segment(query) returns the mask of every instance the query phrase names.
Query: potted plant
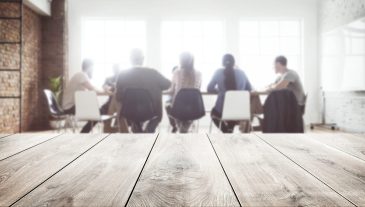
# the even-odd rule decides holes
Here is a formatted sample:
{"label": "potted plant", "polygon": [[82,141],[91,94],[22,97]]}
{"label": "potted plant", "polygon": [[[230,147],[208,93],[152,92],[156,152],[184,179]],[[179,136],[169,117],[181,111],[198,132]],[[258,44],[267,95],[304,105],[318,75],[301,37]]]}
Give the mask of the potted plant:
{"label": "potted plant", "polygon": [[[57,103],[61,103],[63,80],[62,82],[63,78],[62,76],[57,76],[59,77],[53,77],[49,78],[49,88],[55,96]],[[50,117],[50,126],[54,129],[62,128],[65,124],[65,120],[61,120]]]}

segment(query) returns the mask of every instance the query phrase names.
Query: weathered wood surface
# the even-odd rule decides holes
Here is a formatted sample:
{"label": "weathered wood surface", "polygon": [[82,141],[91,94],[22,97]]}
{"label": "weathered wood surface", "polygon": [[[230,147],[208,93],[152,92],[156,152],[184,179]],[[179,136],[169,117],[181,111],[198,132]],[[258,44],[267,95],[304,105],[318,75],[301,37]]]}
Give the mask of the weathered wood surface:
{"label": "weathered wood surface", "polygon": [[51,140],[0,162],[0,206],[8,206],[12,204],[35,188],[40,184],[63,168],[64,167],[107,136],[108,135],[62,135]]}
{"label": "weathered wood surface", "polygon": [[76,206],[124,206],[134,186],[156,138],[158,135],[124,135],[116,134],[108,137],[103,141],[49,180],[15,204],[15,206]]}
{"label": "weathered wood surface", "polygon": [[201,134],[191,135],[180,135],[170,134],[168,135],[160,135],[147,163],[128,203],[128,206],[239,206],[239,204],[219,162],[212,148],[206,135]]}
{"label": "weathered wood surface", "polygon": [[311,138],[311,134],[296,135],[294,134],[257,134],[261,138],[291,159],[299,165],[343,196],[353,203],[358,206],[365,206],[365,162],[348,154],[331,147],[327,147],[322,143],[315,141]]}
{"label": "weathered wood surface", "polygon": [[33,147],[44,142],[53,138],[59,135],[60,134],[16,134],[14,135],[8,136],[1,139],[0,140],[0,161],[29,148]]}
{"label": "weathered wood surface", "polygon": [[325,133],[323,134],[312,134],[308,137],[312,139],[320,142],[344,152],[356,157],[365,161],[365,137],[361,137],[360,135],[356,135],[343,133]]}
{"label": "weathered wood surface", "polygon": [[255,206],[259,207],[270,206],[274,207],[291,206],[353,206],[353,205],[335,192],[271,147],[258,138],[254,135],[232,135],[214,134],[209,136],[226,172],[239,199],[242,206]]}

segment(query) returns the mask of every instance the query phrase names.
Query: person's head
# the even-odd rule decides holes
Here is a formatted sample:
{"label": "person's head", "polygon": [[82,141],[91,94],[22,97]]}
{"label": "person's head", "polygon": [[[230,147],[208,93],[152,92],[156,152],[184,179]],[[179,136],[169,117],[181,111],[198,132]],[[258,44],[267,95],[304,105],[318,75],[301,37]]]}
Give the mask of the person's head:
{"label": "person's head", "polygon": [[235,90],[237,89],[236,82],[235,69],[234,71],[235,64],[235,60],[234,56],[230,54],[227,54],[223,56],[222,64],[224,68],[224,74],[225,78],[224,81],[226,89],[227,90]]}
{"label": "person's head", "polygon": [[223,56],[222,64],[225,69],[233,69],[235,65],[235,60],[234,56],[230,54],[227,54]]}
{"label": "person's head", "polygon": [[187,52],[183,52],[180,56],[180,67],[184,70],[194,70],[194,57],[191,53]]}
{"label": "person's head", "polygon": [[116,75],[118,75],[120,71],[120,67],[119,64],[114,64],[112,70],[113,70],[113,74]]}
{"label": "person's head", "polygon": [[287,68],[287,64],[288,62],[286,57],[282,56],[278,56],[275,60],[274,65],[276,74],[277,73],[284,73]]}
{"label": "person's head", "polygon": [[94,65],[92,60],[88,59],[84,59],[82,63],[82,71],[86,73],[90,79],[91,77],[92,79],[93,71],[93,65]]}
{"label": "person's head", "polygon": [[142,66],[144,61],[144,55],[142,50],[140,49],[132,49],[130,55],[130,60],[132,65],[135,66]]}

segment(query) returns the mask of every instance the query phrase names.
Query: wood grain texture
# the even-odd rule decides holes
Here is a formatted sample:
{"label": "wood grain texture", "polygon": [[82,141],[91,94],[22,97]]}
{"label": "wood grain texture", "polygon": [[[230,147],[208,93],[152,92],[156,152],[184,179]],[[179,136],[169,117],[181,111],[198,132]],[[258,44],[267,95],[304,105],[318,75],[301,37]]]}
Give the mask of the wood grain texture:
{"label": "wood grain texture", "polygon": [[239,199],[242,206],[252,206],[261,207],[268,206],[272,207],[295,206],[354,206],[349,202],[301,168],[261,140],[254,135],[232,135],[214,134],[209,136],[226,172]]}
{"label": "wood grain texture", "polygon": [[147,163],[128,203],[128,206],[239,206],[239,204],[219,162],[212,148],[206,135],[201,134],[189,135],[180,135],[170,134],[168,135],[160,135]]}
{"label": "wood grain texture", "polygon": [[16,134],[0,139],[0,161],[6,158],[22,151],[39,144],[51,139],[59,135],[60,134]]}
{"label": "wood grain texture", "polygon": [[356,135],[343,133],[326,133],[324,134],[312,134],[308,137],[312,139],[320,142],[344,152],[356,157],[365,161],[365,137],[360,137],[360,135]]}
{"label": "wood grain texture", "polygon": [[79,135],[62,135],[42,144],[0,162],[0,206],[8,206],[15,202],[61,169],[103,139],[106,135]]}
{"label": "wood grain texture", "polygon": [[15,206],[106,206],[124,206],[135,184],[154,142],[157,135],[120,135],[116,134],[108,137],[101,143],[96,146],[74,162],[15,204]]}
{"label": "wood grain texture", "polygon": [[312,174],[353,203],[359,206],[365,206],[365,162],[350,155],[316,141],[310,138],[311,134],[296,135],[292,134],[259,134],[257,135],[281,152]]}

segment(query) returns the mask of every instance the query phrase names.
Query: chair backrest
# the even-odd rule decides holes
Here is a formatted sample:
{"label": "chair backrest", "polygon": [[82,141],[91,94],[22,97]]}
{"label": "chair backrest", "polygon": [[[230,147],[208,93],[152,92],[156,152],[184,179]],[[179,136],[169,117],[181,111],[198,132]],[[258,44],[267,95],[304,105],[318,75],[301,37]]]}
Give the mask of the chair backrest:
{"label": "chair backrest", "polygon": [[136,88],[127,88],[124,93],[122,99],[122,106],[121,115],[125,118],[130,121],[137,122],[143,122],[151,119],[157,116],[153,103],[153,101],[150,94],[149,93],[146,89]]}
{"label": "chair backrest", "polygon": [[172,105],[171,115],[175,118],[181,121],[192,121],[197,120],[205,116],[205,111],[204,102],[200,91],[196,89],[181,89],[177,94],[174,100],[173,107]]}
{"label": "chair backrest", "polygon": [[48,107],[49,113],[53,116],[58,116],[63,115],[63,111],[59,105],[57,100],[55,96],[51,90],[45,89],[43,91],[45,95]]}
{"label": "chair backrest", "polygon": [[307,102],[308,98],[308,93],[306,93],[304,99],[304,105],[302,110],[304,111],[302,111],[303,115],[304,115],[306,111]]}
{"label": "chair backrest", "polygon": [[250,100],[250,93],[247,91],[227,91],[225,94],[223,109],[222,116],[222,120],[229,120],[236,121],[245,120],[249,120],[251,119]]}
{"label": "chair backrest", "polygon": [[97,121],[101,118],[97,95],[94,91],[77,91],[75,94],[75,118],[79,121]]}

